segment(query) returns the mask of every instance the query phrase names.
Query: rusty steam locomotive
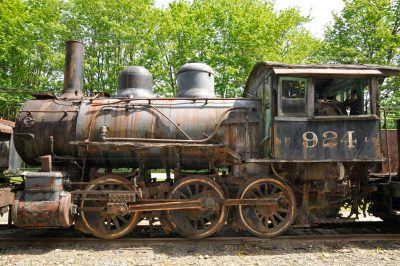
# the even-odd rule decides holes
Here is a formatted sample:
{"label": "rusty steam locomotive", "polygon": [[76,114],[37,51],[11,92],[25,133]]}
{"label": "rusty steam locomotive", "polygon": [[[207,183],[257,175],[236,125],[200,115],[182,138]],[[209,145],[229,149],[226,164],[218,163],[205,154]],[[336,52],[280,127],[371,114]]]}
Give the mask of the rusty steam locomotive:
{"label": "rusty steam locomotive", "polygon": [[[71,227],[104,239],[118,238],[132,231],[140,221],[147,220],[150,224],[159,223],[166,232],[174,231],[185,237],[198,239],[213,235],[226,225],[238,230],[246,230],[257,236],[270,237],[280,234],[291,226],[301,227],[324,223],[351,222],[359,215],[359,210],[368,211],[385,219],[396,219],[400,213],[400,184],[395,172],[397,155],[389,150],[394,148],[381,139],[384,134],[379,116],[379,87],[385,77],[400,75],[400,68],[371,65],[291,65],[267,62],[258,62],[249,76],[242,98],[216,98],[214,91],[214,73],[210,67],[201,63],[189,63],[181,67],[177,76],[178,91],[176,98],[159,98],[154,95],[151,72],[142,67],[127,67],[120,75],[118,93],[114,98],[99,94],[88,97],[83,96],[83,44],[75,41],[67,41],[63,94],[59,96],[39,95],[22,106],[14,131],[15,147],[22,159],[28,164],[42,166],[40,171],[23,173],[24,185],[13,189],[13,199],[9,200],[12,223],[19,227]],[[150,172],[160,168],[166,174],[164,179],[152,177]],[[342,215],[343,206],[349,209],[348,215]],[[389,154],[394,154],[395,158],[388,160]]]}

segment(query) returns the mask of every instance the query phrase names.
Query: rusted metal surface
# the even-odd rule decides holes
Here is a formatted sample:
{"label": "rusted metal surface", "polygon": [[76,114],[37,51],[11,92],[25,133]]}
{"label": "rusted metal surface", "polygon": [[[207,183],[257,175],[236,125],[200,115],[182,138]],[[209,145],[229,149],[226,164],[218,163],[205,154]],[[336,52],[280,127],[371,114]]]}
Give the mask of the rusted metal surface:
{"label": "rusted metal surface", "polygon": [[[195,101],[176,99],[153,100],[150,106],[146,100],[139,101],[125,102],[122,106],[119,100],[108,99],[82,103],[77,124],[77,139],[90,145],[91,142],[101,142],[100,131],[103,126],[107,127],[107,132],[105,137],[106,143],[116,143],[112,146],[88,146],[88,163],[92,165],[115,167],[138,167],[140,161],[144,168],[174,168],[179,160],[183,167],[190,169],[200,169],[209,168],[211,162],[217,166],[223,163],[232,164],[234,159],[230,153],[223,149],[216,148],[183,146],[177,147],[172,144],[188,142],[188,143],[221,144],[243,159],[262,156],[262,151],[257,142],[263,132],[259,124],[259,113],[260,105],[259,101],[221,100]],[[142,149],[133,149],[129,147],[117,147],[119,142],[130,142],[142,147]],[[82,158],[86,151],[86,147],[82,147],[79,154]],[[152,144],[146,147],[137,143],[146,141]],[[155,141],[165,144],[171,143],[158,148]]]}
{"label": "rusted metal surface", "polygon": [[[51,155],[56,158],[59,156],[63,157],[76,156],[76,150],[75,146],[71,146],[69,142],[75,140],[76,132],[77,106],[70,102],[59,100],[31,100],[24,104],[16,123],[15,144],[16,150],[24,161],[31,165],[38,165],[40,162],[40,156]],[[31,113],[31,110],[36,111]]]}
{"label": "rusted metal surface", "polygon": [[28,193],[22,192],[18,193],[16,198],[13,203],[12,208],[12,219],[14,224],[18,227],[70,227],[73,223],[73,219],[71,215],[71,193],[62,191],[59,195],[57,200],[47,200],[45,193],[40,194],[38,193]]}
{"label": "rusted metal surface", "polygon": [[177,93],[177,97],[207,98],[215,98],[214,81],[214,72],[211,67],[203,63],[197,62],[195,63],[188,63],[182,66],[179,70],[177,74],[177,86],[178,88]]}
{"label": "rusted metal surface", "polygon": [[219,231],[225,223],[228,213],[228,209],[226,206],[222,206],[221,203],[225,198],[225,194],[220,186],[213,180],[207,177],[197,177],[193,176],[184,178],[176,182],[169,195],[169,199],[188,199],[192,200],[197,199],[204,199],[204,208],[197,210],[175,210],[167,211],[168,220],[175,231],[181,235],[189,238],[200,239],[210,236]]}
{"label": "rusted metal surface", "polygon": [[[86,232],[86,231],[100,238],[107,239],[112,239],[120,237],[127,234],[135,228],[139,220],[140,216],[139,212],[133,213],[123,212],[107,213],[107,201],[87,199],[84,195],[80,203],[80,218],[75,225],[76,229]],[[97,179],[85,189],[88,191],[100,191],[104,190],[125,191],[134,191],[137,189],[132,185],[125,185],[129,181],[119,176],[114,175],[110,175]],[[101,194],[97,197],[101,200]],[[93,211],[89,209],[93,207]]]}
{"label": "rusted metal surface", "polygon": [[11,135],[7,134],[0,133],[0,168],[5,169],[8,167],[10,147],[10,136]]}
{"label": "rusted metal surface", "polygon": [[60,192],[63,190],[62,181],[63,174],[60,172],[25,172],[24,175],[26,179],[25,187],[25,191],[29,191],[29,192],[33,191],[46,192]]}
{"label": "rusted metal surface", "polygon": [[18,192],[16,198],[13,202],[12,207],[12,219],[14,224],[18,227],[68,227],[72,225],[74,219],[73,219],[71,211],[72,200],[70,192],[63,191],[62,182],[63,173],[58,172],[27,172],[25,175],[26,179],[25,188],[23,191]]}
{"label": "rusted metal surface", "polygon": [[271,237],[280,234],[289,228],[292,224],[296,216],[296,200],[295,195],[289,185],[280,180],[269,178],[254,178],[247,181],[239,192],[238,199],[261,199],[266,197],[277,198],[278,204],[264,205],[239,205],[238,211],[241,221],[247,230],[256,236],[265,237]]}
{"label": "rusted metal surface", "polygon": [[45,155],[47,156],[42,156],[40,157],[41,163],[41,170],[45,172],[52,172],[52,159],[51,155]]}
{"label": "rusted metal surface", "polygon": [[340,75],[347,76],[349,75],[361,77],[363,76],[378,75],[382,75],[384,74],[380,71],[375,69],[324,69],[312,68],[308,69],[300,68],[278,68],[274,69],[275,74],[294,75],[310,75],[314,76],[323,75],[327,76],[331,75],[336,76]]}
{"label": "rusted metal surface", "polygon": [[83,84],[83,66],[84,48],[84,44],[78,41],[67,41],[66,44],[65,67],[64,70],[64,86],[62,95],[59,97],[63,98],[74,99],[78,99],[83,96],[82,92]]}
{"label": "rusted metal surface", "polygon": [[369,161],[382,159],[379,132],[379,120],[372,117],[363,119],[354,120],[344,116],[343,118],[298,121],[290,121],[290,123],[283,118],[275,121],[274,134],[274,158],[286,160],[320,160],[343,161],[364,160]]}
{"label": "rusted metal surface", "polygon": [[390,154],[388,154],[386,142],[386,134],[385,130],[383,130],[381,136],[382,150],[383,156],[386,160],[382,162],[382,169],[381,173],[385,174],[389,173],[389,164],[387,159],[391,159],[391,172],[395,175],[398,171],[399,164],[398,155],[398,141],[397,130],[393,129],[388,129],[387,134],[388,132],[388,141]]}
{"label": "rusted metal surface", "polygon": [[[256,236],[269,237],[280,234],[295,222],[298,227],[320,222],[339,222],[352,221],[351,217],[340,217],[340,206],[349,206],[356,217],[359,209],[366,211],[368,195],[378,188],[368,182],[372,162],[383,162],[381,143],[390,141],[382,140],[376,102],[370,103],[371,115],[366,112],[348,115],[343,106],[335,104],[336,96],[345,97],[347,87],[341,84],[342,95],[331,95],[316,89],[317,84],[311,77],[326,78],[369,79],[372,101],[378,100],[377,87],[382,78],[400,73],[400,68],[364,65],[292,65],[264,62],[254,68],[249,78],[244,95],[253,98],[215,99],[194,91],[191,96],[201,98],[175,98],[167,99],[118,97],[131,95],[122,93],[117,97],[105,98],[98,93],[93,97],[82,97],[83,45],[78,42],[67,42],[64,89],[60,98],[47,97],[29,101],[23,106],[15,127],[17,148],[24,160],[31,165],[42,163],[42,172],[26,174],[25,187],[13,202],[13,219],[16,226],[27,227],[69,226],[74,222],[77,229],[101,238],[110,239],[121,237],[133,230],[140,219],[161,222],[161,227],[167,231],[173,230],[184,236],[197,239],[207,237],[217,232],[228,222],[228,207],[236,207],[238,216],[231,216],[239,229],[246,229]],[[304,85],[304,108],[290,117],[281,116],[282,88],[279,82],[280,75],[308,78]],[[200,87],[194,78],[185,79],[181,92],[201,89],[210,89],[212,75],[203,71],[206,85]],[[122,89],[152,89],[147,75],[142,86],[126,78]],[[149,169],[166,169],[167,181],[152,179]],[[128,169],[123,177],[110,174],[118,168]],[[317,93],[333,99],[320,101],[316,114]],[[188,171],[203,170],[198,175]],[[138,97],[152,97],[146,94]]]}
{"label": "rusted metal surface", "polygon": [[360,65],[328,64],[308,65],[302,65],[288,64],[264,61],[260,61],[254,66],[249,76],[243,94],[245,98],[252,94],[251,92],[256,90],[259,85],[259,78],[263,76],[269,71],[278,74],[282,74],[294,76],[306,76],[308,77],[313,76],[346,78],[350,78],[374,76],[378,76],[383,77],[400,75],[400,68],[398,67],[375,65],[370,65],[366,64]]}
{"label": "rusted metal surface", "polygon": [[[119,212],[122,205],[126,213],[131,212],[163,211],[196,209],[199,210],[203,209],[207,209],[207,201],[204,197],[203,199],[193,200],[180,199],[178,200],[170,199],[166,199],[161,201],[157,199],[138,200],[134,203],[108,203],[107,207],[107,211],[113,213]],[[250,199],[226,199],[221,201],[220,204],[222,206],[244,206],[249,205],[256,206],[260,205],[267,206],[277,206],[279,202],[279,197],[268,197],[270,198],[262,197],[264,198]],[[80,211],[91,212],[95,212],[104,211],[104,207],[84,207],[79,209]],[[102,200],[107,201],[107,198],[102,199],[97,197],[90,198],[85,196],[84,200],[94,200],[98,201]],[[105,194],[109,195],[111,191],[101,191]],[[116,193],[122,193],[124,192],[113,191]],[[84,193],[91,194],[93,193],[87,192],[81,192]],[[130,202],[130,200],[125,201]]]}
{"label": "rusted metal surface", "polygon": [[[175,167],[178,160],[178,152],[184,168],[208,168],[210,161],[214,160],[218,164],[225,162],[232,164],[235,159],[226,149],[217,149],[186,147],[151,147],[139,149],[133,149],[129,147],[114,147],[105,145],[94,147],[90,145],[86,156],[86,147],[80,148],[80,154],[76,154],[76,146],[69,145],[75,141],[85,141],[89,144],[94,141],[102,141],[99,137],[100,127],[107,127],[108,131],[106,139],[111,138],[113,146],[124,139],[128,141],[132,138],[152,142],[156,139],[166,143],[170,140],[179,143],[189,138],[200,143],[220,144],[236,154],[236,159],[256,158],[262,156],[262,151],[257,141],[262,133],[262,128],[259,124],[259,110],[260,106],[258,101],[241,101],[237,100],[225,101],[218,100],[193,102],[188,100],[181,100],[177,99],[154,101],[149,106],[145,100],[121,105],[119,100],[108,99],[89,102],[83,102],[77,115],[77,107],[73,104],[59,100],[39,100],[27,102],[23,107],[17,123],[16,146],[24,161],[33,165],[37,164],[40,156],[50,154],[56,157],[88,157],[90,165],[113,167],[137,167],[140,160],[146,168],[156,168]],[[217,152],[220,156],[216,157]]]}

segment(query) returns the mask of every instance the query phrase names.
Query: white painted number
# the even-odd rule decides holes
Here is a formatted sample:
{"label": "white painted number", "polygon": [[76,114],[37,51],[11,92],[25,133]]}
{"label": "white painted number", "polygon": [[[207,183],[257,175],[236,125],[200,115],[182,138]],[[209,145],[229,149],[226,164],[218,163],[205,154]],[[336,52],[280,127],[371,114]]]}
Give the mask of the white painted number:
{"label": "white painted number", "polygon": [[316,146],[317,146],[318,142],[318,138],[316,134],[314,132],[308,131],[303,134],[303,146],[308,148],[312,148]]}
{"label": "white painted number", "polygon": [[345,146],[349,148],[354,148],[357,143],[357,140],[355,139],[353,139],[353,135],[354,131],[348,131],[343,137],[340,142],[342,142],[348,145]]}
{"label": "white painted number", "polygon": [[[332,131],[325,131],[327,132],[323,132],[322,136],[323,140],[322,139],[322,144],[324,148],[333,148],[337,146],[338,145],[337,138],[338,137],[336,132]],[[317,146],[318,144],[318,137],[315,132],[310,131],[306,131],[308,132],[303,133],[303,146],[307,148],[313,148]],[[347,131],[345,135],[341,138],[340,142],[345,144],[345,147],[350,148],[355,148],[357,144],[357,139],[354,138],[354,132],[356,131]]]}
{"label": "white painted number", "polygon": [[323,147],[332,148],[336,147],[337,145],[337,133],[332,131],[328,131],[324,132],[322,136],[323,136]]}

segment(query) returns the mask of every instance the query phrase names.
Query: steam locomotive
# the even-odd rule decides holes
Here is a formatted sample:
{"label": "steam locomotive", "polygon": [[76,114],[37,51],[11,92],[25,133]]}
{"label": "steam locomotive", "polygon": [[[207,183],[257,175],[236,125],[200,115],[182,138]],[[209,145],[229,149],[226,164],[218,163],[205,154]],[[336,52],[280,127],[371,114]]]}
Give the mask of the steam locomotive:
{"label": "steam locomotive", "polygon": [[[400,68],[374,65],[292,65],[270,62],[259,62],[251,72],[241,98],[217,98],[214,91],[214,73],[210,67],[202,63],[189,63],[181,67],[177,75],[178,92],[176,98],[161,98],[154,95],[152,75],[145,67],[132,66],[126,68],[120,73],[118,93],[114,98],[100,93],[90,96],[83,96],[83,64],[84,44],[70,40],[66,44],[66,56],[63,93],[59,96],[36,94],[36,99],[27,101],[22,107],[14,131],[15,147],[22,159],[29,165],[40,165],[40,171],[22,173],[25,185],[14,188],[9,200],[12,223],[21,228],[71,227],[104,239],[118,238],[128,234],[142,221],[152,224],[160,224],[165,231],[196,239],[209,237],[228,225],[236,230],[246,230],[259,237],[271,237],[281,234],[291,226],[302,227],[326,223],[354,222],[361,210],[383,218],[396,220],[400,214],[400,186],[395,167],[398,157],[390,150],[397,136],[389,140],[387,131],[381,129],[379,102],[379,86],[386,77],[400,75]],[[155,170],[165,173],[163,178],[154,178]],[[341,211],[344,207],[350,211],[345,217]]]}

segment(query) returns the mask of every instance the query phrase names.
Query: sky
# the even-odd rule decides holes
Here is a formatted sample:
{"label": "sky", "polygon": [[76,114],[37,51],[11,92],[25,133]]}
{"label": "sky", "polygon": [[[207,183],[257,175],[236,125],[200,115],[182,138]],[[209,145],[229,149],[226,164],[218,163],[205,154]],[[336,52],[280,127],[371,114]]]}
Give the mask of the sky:
{"label": "sky", "polygon": [[[278,10],[290,7],[299,7],[302,15],[306,16],[310,15],[310,18],[313,18],[311,22],[305,25],[311,32],[314,36],[322,38],[324,30],[325,25],[333,20],[332,11],[339,13],[342,9],[344,7],[343,0],[275,0],[275,9]],[[161,7],[167,7],[169,3],[174,0],[155,0],[156,6]]]}

